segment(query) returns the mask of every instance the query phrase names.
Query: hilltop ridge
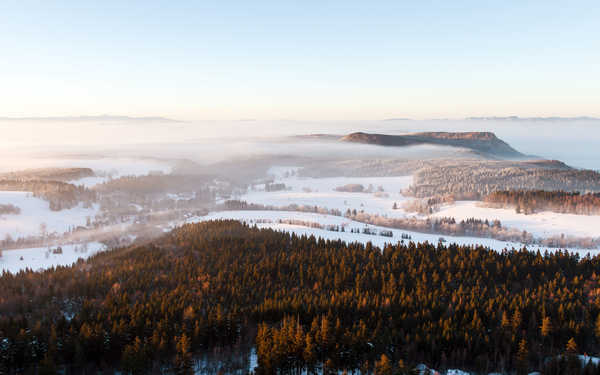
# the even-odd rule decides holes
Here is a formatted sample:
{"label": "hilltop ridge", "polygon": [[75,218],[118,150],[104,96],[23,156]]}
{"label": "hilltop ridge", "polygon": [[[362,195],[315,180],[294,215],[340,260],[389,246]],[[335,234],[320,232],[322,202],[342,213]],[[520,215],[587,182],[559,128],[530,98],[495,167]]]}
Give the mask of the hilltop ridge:
{"label": "hilltop ridge", "polygon": [[525,157],[525,155],[514,149],[508,144],[500,139],[492,132],[424,132],[401,135],[391,135],[359,132],[355,132],[339,138],[343,142],[349,142],[398,147],[427,144],[439,145],[464,148],[470,149],[476,152],[499,157],[512,158],[516,158]]}

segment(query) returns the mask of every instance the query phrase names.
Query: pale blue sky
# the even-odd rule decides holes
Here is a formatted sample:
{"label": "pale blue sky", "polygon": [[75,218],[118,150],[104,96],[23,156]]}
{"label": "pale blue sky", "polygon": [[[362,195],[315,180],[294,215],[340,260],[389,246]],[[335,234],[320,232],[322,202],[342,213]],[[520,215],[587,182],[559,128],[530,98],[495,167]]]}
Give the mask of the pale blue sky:
{"label": "pale blue sky", "polygon": [[263,119],[358,120],[396,117],[429,118],[492,115],[549,116],[600,116],[600,2],[594,1],[250,1],[46,1],[5,0],[0,2],[0,116],[50,116],[108,114],[139,116],[164,116],[191,120],[208,119]]}

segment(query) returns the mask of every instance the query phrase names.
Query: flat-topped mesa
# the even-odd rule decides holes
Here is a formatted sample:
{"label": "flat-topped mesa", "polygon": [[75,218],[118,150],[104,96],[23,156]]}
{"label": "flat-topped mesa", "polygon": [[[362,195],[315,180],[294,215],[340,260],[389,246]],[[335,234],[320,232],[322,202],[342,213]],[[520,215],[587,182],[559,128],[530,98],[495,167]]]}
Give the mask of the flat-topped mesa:
{"label": "flat-topped mesa", "polygon": [[479,140],[484,140],[488,141],[495,140],[499,140],[493,132],[420,132],[411,135],[418,136],[430,137],[440,139],[446,139]]}
{"label": "flat-topped mesa", "polygon": [[398,147],[415,145],[428,144],[456,147],[470,149],[476,152],[496,156],[512,158],[517,158],[525,156],[500,139],[492,132],[428,132],[414,133],[402,135],[391,135],[356,132],[342,137],[339,141],[371,144],[385,146],[394,146]]}

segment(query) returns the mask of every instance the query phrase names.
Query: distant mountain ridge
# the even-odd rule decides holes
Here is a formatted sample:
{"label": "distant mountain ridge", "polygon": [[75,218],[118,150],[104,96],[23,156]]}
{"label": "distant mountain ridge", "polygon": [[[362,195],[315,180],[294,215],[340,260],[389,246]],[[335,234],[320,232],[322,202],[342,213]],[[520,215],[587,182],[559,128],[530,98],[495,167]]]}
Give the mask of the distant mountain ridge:
{"label": "distant mountain ridge", "polygon": [[550,117],[530,117],[508,116],[490,116],[488,117],[468,117],[464,119],[467,120],[493,121],[596,121],[600,120],[600,118],[586,116],[568,117],[560,117],[556,116]]}
{"label": "distant mountain ridge", "polygon": [[111,122],[114,121],[137,122],[183,122],[181,121],[163,117],[135,117],[125,116],[103,115],[98,115],[96,116],[67,116],[45,117],[0,117],[0,121],[69,121],[78,122],[107,121]]}
{"label": "distant mountain ridge", "polygon": [[402,135],[392,135],[357,132],[354,132],[339,139],[343,142],[349,142],[387,146],[401,147],[406,146],[428,144],[465,148],[470,149],[476,152],[494,156],[509,158],[519,158],[525,156],[500,139],[493,132],[430,132],[414,133]]}

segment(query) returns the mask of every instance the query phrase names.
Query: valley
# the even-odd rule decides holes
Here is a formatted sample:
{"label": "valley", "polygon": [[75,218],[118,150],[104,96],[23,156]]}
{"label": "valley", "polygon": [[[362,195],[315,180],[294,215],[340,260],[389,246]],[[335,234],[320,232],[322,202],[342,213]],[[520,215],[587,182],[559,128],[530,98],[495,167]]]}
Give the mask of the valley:
{"label": "valley", "polygon": [[[126,158],[88,157],[77,160],[58,158],[46,168],[6,171],[0,178],[7,190],[0,192],[0,204],[13,204],[20,212],[0,215],[0,248],[17,254],[21,249],[50,248],[54,246],[82,246],[88,243],[102,243],[105,249],[149,240],[184,223],[220,219],[236,219],[263,227],[348,241],[383,245],[404,240],[452,243],[471,246],[483,245],[495,250],[527,248],[534,251],[555,251],[560,249],[593,256],[600,250],[600,236],[597,231],[597,216],[538,211],[532,214],[518,213],[512,208],[495,208],[481,202],[487,192],[536,186],[572,191],[597,191],[600,181],[597,172],[577,169],[560,162],[537,159],[504,160],[472,154],[456,154],[448,149],[464,150],[464,145],[443,144],[441,154],[430,154],[419,146],[400,147],[397,152],[389,153],[389,145],[370,146],[368,159],[349,159],[343,151],[324,156],[300,157],[299,151],[309,147],[340,144],[339,137],[321,137],[314,144],[314,137],[303,138],[296,144],[284,139],[291,152],[284,157],[267,155],[236,164],[230,161],[203,166],[194,162],[165,158],[161,160]],[[84,198],[14,190],[15,181],[30,187],[61,183]],[[434,139],[482,140],[509,146],[490,133],[419,133]],[[17,270],[31,267],[24,256],[0,259],[0,269]],[[66,263],[70,258],[52,258],[40,268]],[[230,168],[246,169],[250,173],[231,179]],[[346,139],[344,149],[350,151],[354,142]],[[286,166],[278,163],[285,159],[293,164]]]}

